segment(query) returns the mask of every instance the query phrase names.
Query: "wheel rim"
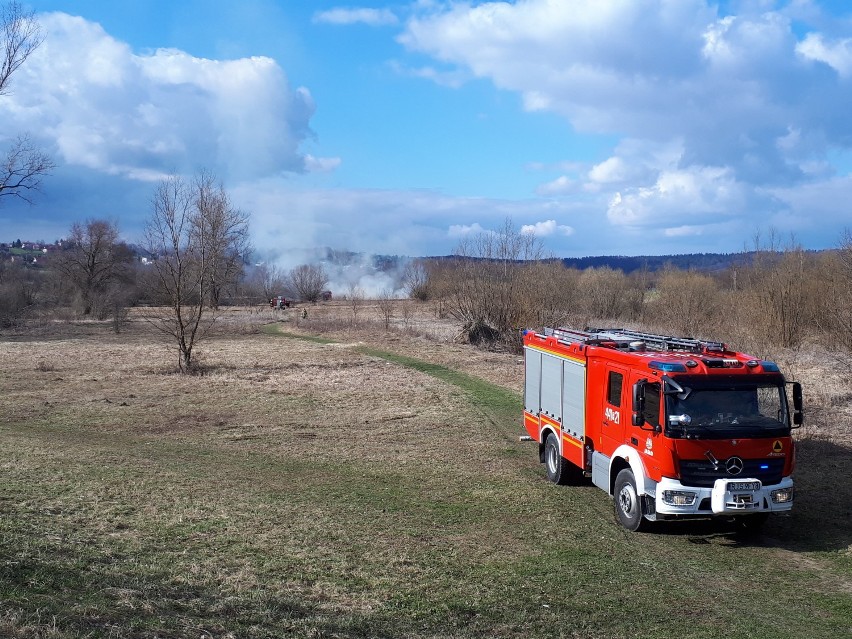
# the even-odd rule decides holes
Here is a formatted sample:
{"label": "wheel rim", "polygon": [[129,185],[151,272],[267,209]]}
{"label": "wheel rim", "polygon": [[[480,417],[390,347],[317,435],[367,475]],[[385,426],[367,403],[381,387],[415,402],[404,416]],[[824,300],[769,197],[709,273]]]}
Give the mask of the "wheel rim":
{"label": "wheel rim", "polygon": [[551,474],[556,474],[558,466],[557,454],[558,454],[555,447],[551,445],[547,447],[547,463],[548,469]]}
{"label": "wheel rim", "polygon": [[637,510],[637,495],[635,490],[631,484],[625,484],[621,489],[618,496],[619,505],[623,513],[629,518],[635,517]]}

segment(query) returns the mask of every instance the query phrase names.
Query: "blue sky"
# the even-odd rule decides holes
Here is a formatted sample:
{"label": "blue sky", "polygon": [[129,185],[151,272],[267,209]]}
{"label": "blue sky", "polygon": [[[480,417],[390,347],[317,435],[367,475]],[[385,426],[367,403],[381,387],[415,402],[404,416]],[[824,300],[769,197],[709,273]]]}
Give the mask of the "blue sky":
{"label": "blue sky", "polygon": [[703,0],[534,0],[469,3],[434,1],[351,4],[262,0],[40,1],[28,2],[42,24],[46,41],[13,79],[10,95],[0,96],[1,144],[26,130],[58,164],[32,206],[6,200],[0,204],[0,239],[53,239],[65,235],[72,222],[100,216],[116,220],[125,238],[138,240],[157,180],[171,173],[214,172],[227,187],[235,204],[250,213],[253,242],[262,255],[285,262],[294,249],[321,246],[367,252],[415,255],[448,254],[466,235],[500,227],[508,216],[520,230],[538,235],[548,252],[564,256],[738,251],[771,232],[813,248],[834,247],[852,220],[852,13],[844,3],[807,0],[708,3]]}

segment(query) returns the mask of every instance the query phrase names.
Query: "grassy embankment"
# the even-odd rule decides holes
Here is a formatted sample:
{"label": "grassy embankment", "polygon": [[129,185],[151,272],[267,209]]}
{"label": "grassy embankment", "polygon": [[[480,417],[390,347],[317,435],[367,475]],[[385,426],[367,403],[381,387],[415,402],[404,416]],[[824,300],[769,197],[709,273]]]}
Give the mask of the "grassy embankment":
{"label": "grassy embankment", "polygon": [[850,449],[817,441],[800,446],[799,503],[792,516],[769,523],[764,537],[750,542],[717,525],[669,526],[651,534],[629,534],[615,525],[608,497],[593,487],[557,488],[545,482],[532,445],[519,442],[519,398],[515,393],[448,368],[370,347],[268,334],[217,339],[206,353],[207,375],[188,378],[168,372],[172,357],[131,336],[51,342],[0,343],[4,366],[0,379],[0,635],[25,637],[534,636],[621,637],[837,637],[850,635],[852,592],[848,488],[825,491],[826,482],[846,482],[851,470]]}

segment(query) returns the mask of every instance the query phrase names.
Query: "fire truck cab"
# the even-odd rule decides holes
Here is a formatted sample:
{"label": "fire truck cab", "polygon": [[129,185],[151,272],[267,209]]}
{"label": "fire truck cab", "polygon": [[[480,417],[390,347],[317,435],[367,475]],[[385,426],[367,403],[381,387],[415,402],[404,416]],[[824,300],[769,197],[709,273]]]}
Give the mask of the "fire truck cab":
{"label": "fire truck cab", "polygon": [[638,531],[647,521],[720,516],[735,517],[744,528],[759,528],[769,514],[792,509],[795,451],[790,429],[802,424],[802,392],[799,383],[792,383],[793,412],[789,410],[785,379],[776,364],[730,350],[724,343],[663,336],[620,329],[590,329],[546,328],[541,332],[524,332],[525,373],[524,426],[530,437],[539,443],[539,457],[551,482],[563,484],[583,475],[613,497],[616,518],[627,530]]}

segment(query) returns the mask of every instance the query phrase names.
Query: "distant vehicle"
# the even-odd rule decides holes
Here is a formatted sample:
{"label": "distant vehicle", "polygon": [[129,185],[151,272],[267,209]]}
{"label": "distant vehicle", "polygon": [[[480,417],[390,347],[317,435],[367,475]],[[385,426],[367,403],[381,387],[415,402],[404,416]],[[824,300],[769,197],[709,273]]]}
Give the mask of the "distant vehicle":
{"label": "distant vehicle", "polygon": [[269,300],[270,307],[274,309],[278,309],[289,308],[293,304],[293,300],[289,299],[282,295],[274,297]]}
{"label": "distant vehicle", "polygon": [[330,290],[326,290],[322,292],[320,297],[322,301],[330,301],[332,298],[332,293]]}
{"label": "distant vehicle", "polygon": [[745,529],[757,529],[771,513],[787,512],[793,507],[795,450],[790,430],[802,424],[802,392],[800,384],[792,383],[793,411],[789,411],[785,379],[777,365],[729,349],[724,343],[663,336],[618,329],[589,329],[546,328],[541,332],[524,332],[525,367],[524,424],[529,438],[539,443],[539,456],[549,480],[560,484],[582,474],[613,497],[616,518],[627,530],[636,531],[647,521],[721,516],[732,517]]}

